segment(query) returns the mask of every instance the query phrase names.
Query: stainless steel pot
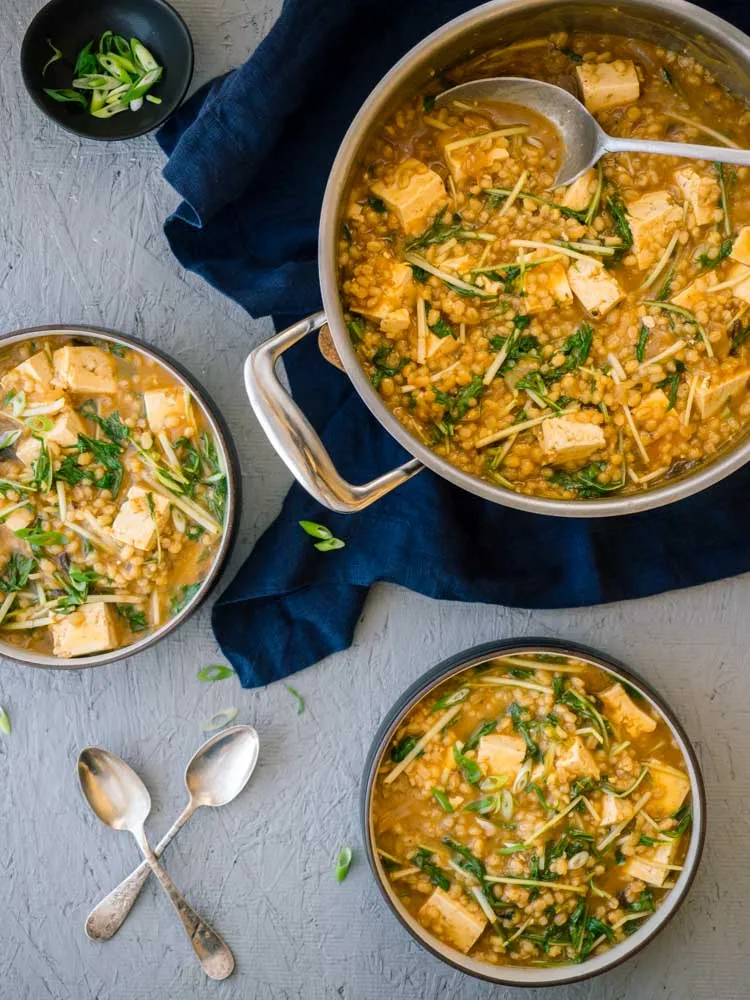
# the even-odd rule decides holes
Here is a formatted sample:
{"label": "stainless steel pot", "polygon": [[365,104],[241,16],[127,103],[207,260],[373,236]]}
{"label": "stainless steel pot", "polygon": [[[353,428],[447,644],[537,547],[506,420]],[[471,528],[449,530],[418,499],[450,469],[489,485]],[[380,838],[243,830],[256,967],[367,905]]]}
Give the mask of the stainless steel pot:
{"label": "stainless steel pot", "polygon": [[[337,285],[336,256],[343,202],[351,174],[368,139],[407,94],[420,88],[432,75],[470,53],[561,30],[599,31],[647,40],[694,55],[734,92],[750,97],[750,40],[745,34],[708,11],[681,0],[628,0],[615,4],[574,0],[494,0],[449,22],[406,54],[375,88],[352,123],[340,147],[329,178],[322,209],[319,236],[319,272],[324,309],[271,338],[247,357],[244,382],[252,407],[275,449],[302,486],[318,501],[333,510],[348,513],[366,507],[426,467],[469,492],[496,503],[536,513],[570,517],[598,517],[628,514],[678,501],[723,479],[750,460],[750,435],[744,438],[704,467],[639,494],[595,500],[555,500],[521,495],[463,472],[426,447],[395,418],[370,383],[359,362],[347,331]],[[370,483],[354,486],[340,477],[318,435],[277,378],[274,366],[287,349],[327,323],[343,366],[365,404],[384,427],[415,458]]]}
{"label": "stainless steel pot", "polygon": [[[641,678],[619,662],[589,647],[551,639],[513,638],[483,644],[453,655],[416,680],[401,696],[382,722],[373,740],[365,765],[361,785],[360,814],[364,845],[368,860],[382,895],[400,922],[419,943],[441,960],[466,973],[497,984],[531,987],[562,985],[595,976],[621,964],[643,948],[669,923],[684,900],[696,876],[702,855],[707,823],[705,789],[696,755],[676,716],[659,695]],[[379,767],[401,722],[414,706],[448,678],[496,657],[517,654],[533,655],[539,653],[563,654],[590,663],[638,691],[664,718],[684,758],[691,785],[693,819],[690,841],[684,863],[675,884],[659,908],[629,937],[602,954],[577,965],[553,966],[547,968],[493,965],[478,961],[442,943],[418,923],[401,902],[386,874],[374,845],[375,839],[372,817],[372,795]]]}
{"label": "stainless steel pot", "polygon": [[216,553],[201,586],[181,612],[168,620],[160,627],[132,644],[104,653],[70,659],[64,659],[19,648],[0,639],[0,656],[32,666],[60,669],[76,669],[103,665],[124,659],[153,645],[170,633],[200,606],[216,584],[229,555],[236,536],[241,504],[241,479],[238,459],[229,429],[209,395],[181,365],[169,356],[131,336],[100,328],[54,325],[26,329],[0,337],[0,348],[36,338],[75,337],[101,341],[107,344],[120,344],[155,360],[191,393],[194,402],[200,409],[220,449],[220,457],[227,474],[227,498],[224,531]]}

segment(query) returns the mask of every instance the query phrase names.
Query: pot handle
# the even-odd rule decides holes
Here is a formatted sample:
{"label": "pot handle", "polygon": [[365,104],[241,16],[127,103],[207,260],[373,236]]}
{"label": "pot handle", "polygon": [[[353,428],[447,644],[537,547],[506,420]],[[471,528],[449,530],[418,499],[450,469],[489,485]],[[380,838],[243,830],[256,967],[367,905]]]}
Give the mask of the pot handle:
{"label": "pot handle", "polygon": [[305,318],[273,336],[251,352],[245,363],[244,376],[247,395],[257,418],[275,450],[298,481],[312,497],[331,510],[342,513],[352,513],[363,509],[409,479],[424,467],[417,459],[413,459],[365,484],[352,485],[340,476],[316,431],[279,380],[274,366],[283,353],[308,334],[317,331],[326,321],[325,313],[321,311]]}

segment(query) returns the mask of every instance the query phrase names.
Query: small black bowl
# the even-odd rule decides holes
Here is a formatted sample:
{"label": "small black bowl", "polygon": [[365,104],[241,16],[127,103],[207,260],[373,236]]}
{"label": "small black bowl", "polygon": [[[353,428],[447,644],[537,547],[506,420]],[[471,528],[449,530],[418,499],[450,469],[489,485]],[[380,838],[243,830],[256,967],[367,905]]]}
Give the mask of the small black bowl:
{"label": "small black bowl", "polygon": [[[25,85],[35,103],[52,119],[69,131],[88,138],[107,141],[133,138],[159,127],[179,105],[187,92],[193,72],[194,59],[192,39],[183,18],[164,0],[98,0],[94,3],[85,3],[80,0],[51,0],[33,19],[23,40],[21,51],[21,69]],[[165,69],[161,81],[153,88],[153,95],[161,98],[162,104],[145,103],[138,112],[126,111],[107,119],[95,118],[79,105],[57,102],[44,93],[44,88],[57,89],[71,87],[76,54],[92,39],[98,39],[108,29],[129,39],[138,37]],[[52,54],[48,39],[63,53],[63,58],[50,66],[43,78],[42,70]]]}

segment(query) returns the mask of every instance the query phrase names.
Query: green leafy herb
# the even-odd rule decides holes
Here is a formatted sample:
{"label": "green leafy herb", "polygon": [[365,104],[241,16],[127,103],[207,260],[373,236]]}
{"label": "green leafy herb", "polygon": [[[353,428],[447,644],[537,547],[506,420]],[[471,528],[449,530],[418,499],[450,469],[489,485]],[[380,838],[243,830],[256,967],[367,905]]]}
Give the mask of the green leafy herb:
{"label": "green leafy herb", "polygon": [[607,197],[606,203],[613,220],[614,228],[622,243],[624,249],[629,249],[633,244],[633,239],[632,232],[627,217],[627,211],[623,202],[619,194],[614,193]]}
{"label": "green leafy herb", "polygon": [[529,782],[525,788],[525,792],[533,792],[536,796],[540,804],[545,811],[554,812],[554,807],[550,806],[543,790],[537,782]]}
{"label": "green leafy herb", "polygon": [[457,855],[456,862],[462,869],[475,876],[479,881],[483,882],[486,876],[486,868],[483,862],[473,854],[470,849],[463,844],[454,840],[447,836],[444,836],[441,841],[452,850]]}
{"label": "green leafy herb", "polygon": [[677,819],[677,826],[670,830],[666,830],[662,831],[662,835],[670,839],[677,839],[683,835],[690,826],[692,822],[692,812],[689,805],[684,805],[674,813],[672,818]]}
{"label": "green leafy herb", "polygon": [[468,698],[471,692],[469,687],[463,687],[443,696],[435,702],[431,710],[433,712],[460,704]]}
{"label": "green leafy herb", "polygon": [[470,407],[471,401],[479,398],[485,390],[482,378],[478,376],[474,376],[469,384],[461,388],[454,394],[448,394],[439,390],[435,391],[435,400],[446,408],[442,420],[435,425],[440,435],[451,436],[455,430],[455,425],[465,417]]}
{"label": "green leafy herb", "polygon": [[146,615],[144,611],[131,604],[116,604],[115,607],[117,612],[122,618],[126,620],[130,628],[131,632],[138,632],[146,630],[148,626]]}
{"label": "green leafy herb", "polygon": [[671,268],[667,273],[663,282],[656,296],[656,301],[660,302],[664,302],[670,298],[674,276],[674,268]]}
{"label": "green leafy herb", "polygon": [[458,742],[453,747],[453,756],[455,761],[465,780],[471,784],[476,784],[482,779],[482,773],[480,768],[476,761],[472,760],[464,755],[459,748]]}
{"label": "green leafy herb", "polygon": [[340,850],[336,861],[335,872],[335,879],[340,883],[344,881],[348,874],[352,862],[353,854],[351,848],[347,846]]}
{"label": "green leafy herb", "polygon": [[[557,210],[563,217],[575,219],[581,223],[585,222],[587,210],[575,210],[568,207],[527,191],[519,192],[519,197]],[[506,188],[488,188],[482,192],[488,199],[488,207],[495,208],[503,200],[511,194],[512,189]]]}
{"label": "green leafy herb", "polygon": [[368,206],[374,211],[381,214],[388,211],[386,204],[381,198],[374,195],[370,195],[367,200]]}
{"label": "green leafy herb", "polygon": [[412,271],[413,277],[415,281],[421,284],[425,284],[429,279],[430,275],[425,269],[415,264],[411,263],[409,265]]}
{"label": "green leafy herb", "polygon": [[491,734],[497,727],[497,720],[489,720],[480,724],[471,734],[464,744],[463,749],[464,753],[477,748],[482,737]]}
{"label": "green leafy herb", "polygon": [[720,202],[723,214],[723,219],[725,235],[729,237],[732,231],[729,206],[728,191],[728,186],[723,163],[718,162],[714,162],[713,166],[718,179],[720,190]]}
{"label": "green leafy herb", "polygon": [[433,787],[432,790],[432,795],[440,807],[445,813],[449,814],[455,812],[446,793],[440,789]]}
{"label": "green leafy herb", "polygon": [[442,339],[447,336],[455,337],[455,331],[441,316],[434,324],[429,325],[429,329],[438,337]]}
{"label": "green leafy herb", "polygon": [[729,332],[731,344],[730,349],[730,354],[736,354],[743,344],[747,341],[750,336],[750,323],[744,326],[738,318],[731,326]]}
{"label": "green leafy herb", "polygon": [[651,332],[645,324],[642,324],[640,330],[638,342],[636,348],[636,358],[639,363],[643,363],[645,356],[645,352],[648,340],[651,334]]}
{"label": "green leafy herb", "polygon": [[[498,374],[504,374],[515,367],[519,359],[525,356],[532,355],[539,350],[540,345],[538,339],[533,335],[527,335],[515,337],[511,334],[511,345]],[[502,350],[505,345],[507,337],[492,337],[489,342],[492,349],[496,351]],[[515,317],[521,319],[526,317]]]}
{"label": "green leafy herb", "polygon": [[715,257],[711,257],[707,252],[703,252],[696,257],[696,262],[705,269],[714,269],[727,258],[730,256],[734,244],[734,240],[731,236],[724,239],[719,246],[718,251]]}
{"label": "green leafy herb", "polygon": [[344,222],[341,227],[342,236],[347,243],[352,244],[353,236],[351,228],[347,222]]}
{"label": "green leafy herb", "polygon": [[[98,489],[107,489],[116,497],[122,483],[123,471],[120,445],[114,441],[97,440],[80,433],[75,448],[77,454],[90,453],[93,459],[92,466],[80,466],[77,461],[76,454],[69,454],[64,457],[60,467],[54,474],[54,478],[73,486],[85,481]],[[105,471],[98,477],[92,467],[102,465]]]}
{"label": "green leafy herb", "polygon": [[679,360],[674,361],[675,371],[656,384],[656,388],[664,389],[667,393],[669,401],[668,410],[673,408],[676,404],[680,381],[685,369],[685,364]]}
{"label": "green leafy herb", "polygon": [[581,65],[584,61],[583,56],[571,49],[566,47],[560,47],[558,51],[576,65]]}
{"label": "green leafy herb", "polygon": [[285,684],[286,689],[290,692],[297,701],[297,714],[300,715],[305,711],[305,699],[299,692],[297,689],[288,684]]}
{"label": "green leafy herb", "polygon": [[599,788],[597,781],[590,776],[584,776],[575,779],[571,784],[571,789],[570,794],[573,799],[580,795],[591,793]]}
{"label": "green leafy herb", "polygon": [[182,611],[187,605],[199,590],[203,583],[202,579],[191,584],[181,586],[171,599],[170,604],[172,615],[176,615]]}
{"label": "green leafy herb", "polygon": [[450,888],[450,881],[446,874],[438,865],[433,862],[433,853],[426,848],[421,847],[411,859],[411,863],[427,874],[432,884],[446,891]]}
{"label": "green leafy herb", "polygon": [[675,87],[675,84],[673,76],[670,70],[666,67],[662,65],[661,72],[662,78],[666,84],[673,88]]}
{"label": "green leafy herb", "polygon": [[11,725],[9,716],[6,710],[0,705],[0,732],[6,735],[10,735],[11,731]]}
{"label": "green leafy herb", "polygon": [[386,343],[376,351],[371,360],[371,362],[375,369],[371,377],[371,382],[376,389],[379,388],[384,378],[393,377],[399,373],[404,366],[408,363],[408,359],[398,359],[395,365],[388,363],[389,359],[393,353],[392,347]]}
{"label": "green leafy herb", "polygon": [[400,762],[405,759],[417,743],[421,737],[416,735],[408,735],[392,747],[391,754],[391,760],[396,763]]}
{"label": "green leafy herb", "polygon": [[185,478],[191,481],[188,491],[190,493],[194,492],[194,480],[200,475],[201,467],[201,454],[195,447],[190,440],[184,437],[180,437],[174,443],[174,450]]}
{"label": "green leafy herb", "polygon": [[204,667],[199,670],[196,677],[203,682],[213,682],[225,679],[234,676],[235,672],[232,668],[226,665],[220,665],[217,664]]}
{"label": "green leafy herb", "polygon": [[68,541],[67,537],[61,533],[53,531],[41,531],[34,525],[29,527],[15,531],[14,534],[18,537],[26,541],[32,546],[43,547],[51,545],[66,545]]}
{"label": "green leafy herb", "polygon": [[487,814],[496,811],[499,805],[497,796],[493,795],[470,802],[462,808],[464,812],[476,812],[482,814]]}
{"label": "green leafy herb", "polygon": [[585,932],[582,939],[580,947],[578,948],[580,959],[583,960],[590,954],[599,938],[603,936],[611,943],[615,940],[614,932],[610,926],[594,916],[590,916],[586,921],[585,926]]}
{"label": "green leafy herb", "polygon": [[87,400],[79,410],[81,415],[97,424],[106,436],[119,445],[123,444],[130,436],[130,430],[122,421],[118,411],[113,412],[109,417],[103,418],[99,416],[96,404],[93,400]]}
{"label": "green leafy herb", "polygon": [[592,700],[585,696],[576,692],[572,688],[567,688],[558,699],[559,703],[564,704],[580,717],[588,720],[600,732],[604,746],[609,743],[609,733],[608,724]]}
{"label": "green leafy herb", "polygon": [[346,323],[352,341],[355,345],[361,342],[366,329],[365,321],[360,318],[354,318]]}
{"label": "green leafy herb", "polygon": [[628,907],[629,912],[651,912],[655,910],[655,906],[651,890],[647,886],[640,894],[637,900],[631,903]]}
{"label": "green leafy herb", "polygon": [[27,586],[29,575],[36,570],[36,562],[33,558],[25,556],[15,550],[4,565],[4,573],[0,580],[0,590],[6,594],[22,590]]}
{"label": "green leafy herb", "polygon": [[528,722],[529,722],[529,711],[523,708],[514,701],[508,708],[508,713],[511,717],[514,729],[521,735],[525,742],[527,747],[525,759],[540,760],[542,756],[542,752],[539,746],[535,743],[530,734]]}
{"label": "green leafy herb", "polygon": [[454,215],[452,223],[447,223],[443,221],[447,209],[446,205],[438,213],[433,221],[423,233],[405,245],[405,251],[411,251],[422,249],[433,244],[439,244],[459,235],[465,231],[459,216]]}
{"label": "green leafy herb", "polygon": [[45,442],[39,437],[40,447],[39,454],[33,466],[33,481],[40,493],[44,494],[50,491],[52,487],[53,475],[53,469],[48,449]]}
{"label": "green leafy herb", "polygon": [[580,498],[587,499],[595,498],[622,489],[625,484],[625,472],[624,467],[619,479],[615,482],[601,483],[598,478],[608,464],[604,461],[592,462],[577,472],[570,472],[560,469],[555,470],[548,482],[570,491],[576,492]]}
{"label": "green leafy herb", "polygon": [[423,98],[423,111],[427,113],[431,112],[434,109],[436,101],[436,97],[432,95],[425,95]]}

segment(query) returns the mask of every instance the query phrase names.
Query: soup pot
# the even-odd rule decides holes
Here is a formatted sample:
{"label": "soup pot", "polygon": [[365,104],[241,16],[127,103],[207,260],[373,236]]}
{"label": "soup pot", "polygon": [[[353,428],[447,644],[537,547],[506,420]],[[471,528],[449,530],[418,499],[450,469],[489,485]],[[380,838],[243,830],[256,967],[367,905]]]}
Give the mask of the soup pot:
{"label": "soup pot", "polygon": [[[747,436],[718,455],[712,462],[638,494],[592,500],[558,500],[522,495],[459,470],[411,435],[386,406],[360,365],[346,327],[337,281],[337,244],[349,180],[374,132],[403,100],[456,61],[472,53],[557,31],[579,30],[618,34],[650,41],[694,55],[732,91],[750,96],[750,39],[738,29],[708,11],[681,0],[623,0],[617,4],[576,0],[494,0],[449,22],[408,52],[375,88],[348,129],[331,170],[321,212],[318,258],[323,309],[277,334],[251,353],[245,364],[245,385],[252,407],[275,449],[299,482],[315,499],[332,510],[347,513],[363,509],[425,468],[473,494],[499,504],[536,513],[570,517],[598,517],[628,514],[676,502],[723,479],[750,460],[750,441]],[[327,325],[341,363],[359,395],[383,427],[414,457],[401,466],[364,485],[349,484],[338,473],[320,438],[277,378],[274,368],[279,358],[299,340]]]}
{"label": "soup pot", "polygon": [[[485,643],[451,656],[416,680],[401,696],[383,720],[375,736],[366,761],[361,784],[360,812],[363,840],[368,861],[379,888],[391,910],[415,940],[438,958],[461,971],[496,984],[531,987],[561,985],[592,977],[616,967],[642,949],[668,924],[684,900],[695,878],[701,859],[706,829],[706,802],[704,785],[696,755],[681,725],[668,705],[644,680],[616,660],[587,646],[555,640],[523,637]],[[435,688],[451,677],[494,658],[511,655],[553,654],[569,656],[593,665],[609,674],[614,682],[622,681],[636,691],[657,710],[669,727],[675,742],[684,758],[691,786],[693,822],[687,854],[675,884],[656,911],[628,937],[603,953],[576,965],[560,965],[547,967],[501,966],[479,961],[443,943],[417,922],[399,899],[386,875],[380,856],[375,849],[375,834],[372,815],[372,798],[378,771],[395,733],[408,713]]]}
{"label": "soup pot", "polygon": [[216,441],[221,462],[228,478],[224,530],[218,547],[201,585],[182,610],[165,621],[161,626],[129,645],[98,654],[67,659],[20,648],[0,639],[0,657],[18,661],[30,666],[64,669],[99,666],[124,659],[153,645],[170,633],[197,609],[216,585],[233,546],[239,521],[241,498],[241,480],[238,457],[228,428],[217,407],[206,391],[176,360],[131,336],[100,328],[77,326],[51,325],[25,329],[0,337],[0,348],[39,338],[78,337],[100,342],[106,346],[121,345],[154,360],[191,394],[194,404],[199,407]]}

